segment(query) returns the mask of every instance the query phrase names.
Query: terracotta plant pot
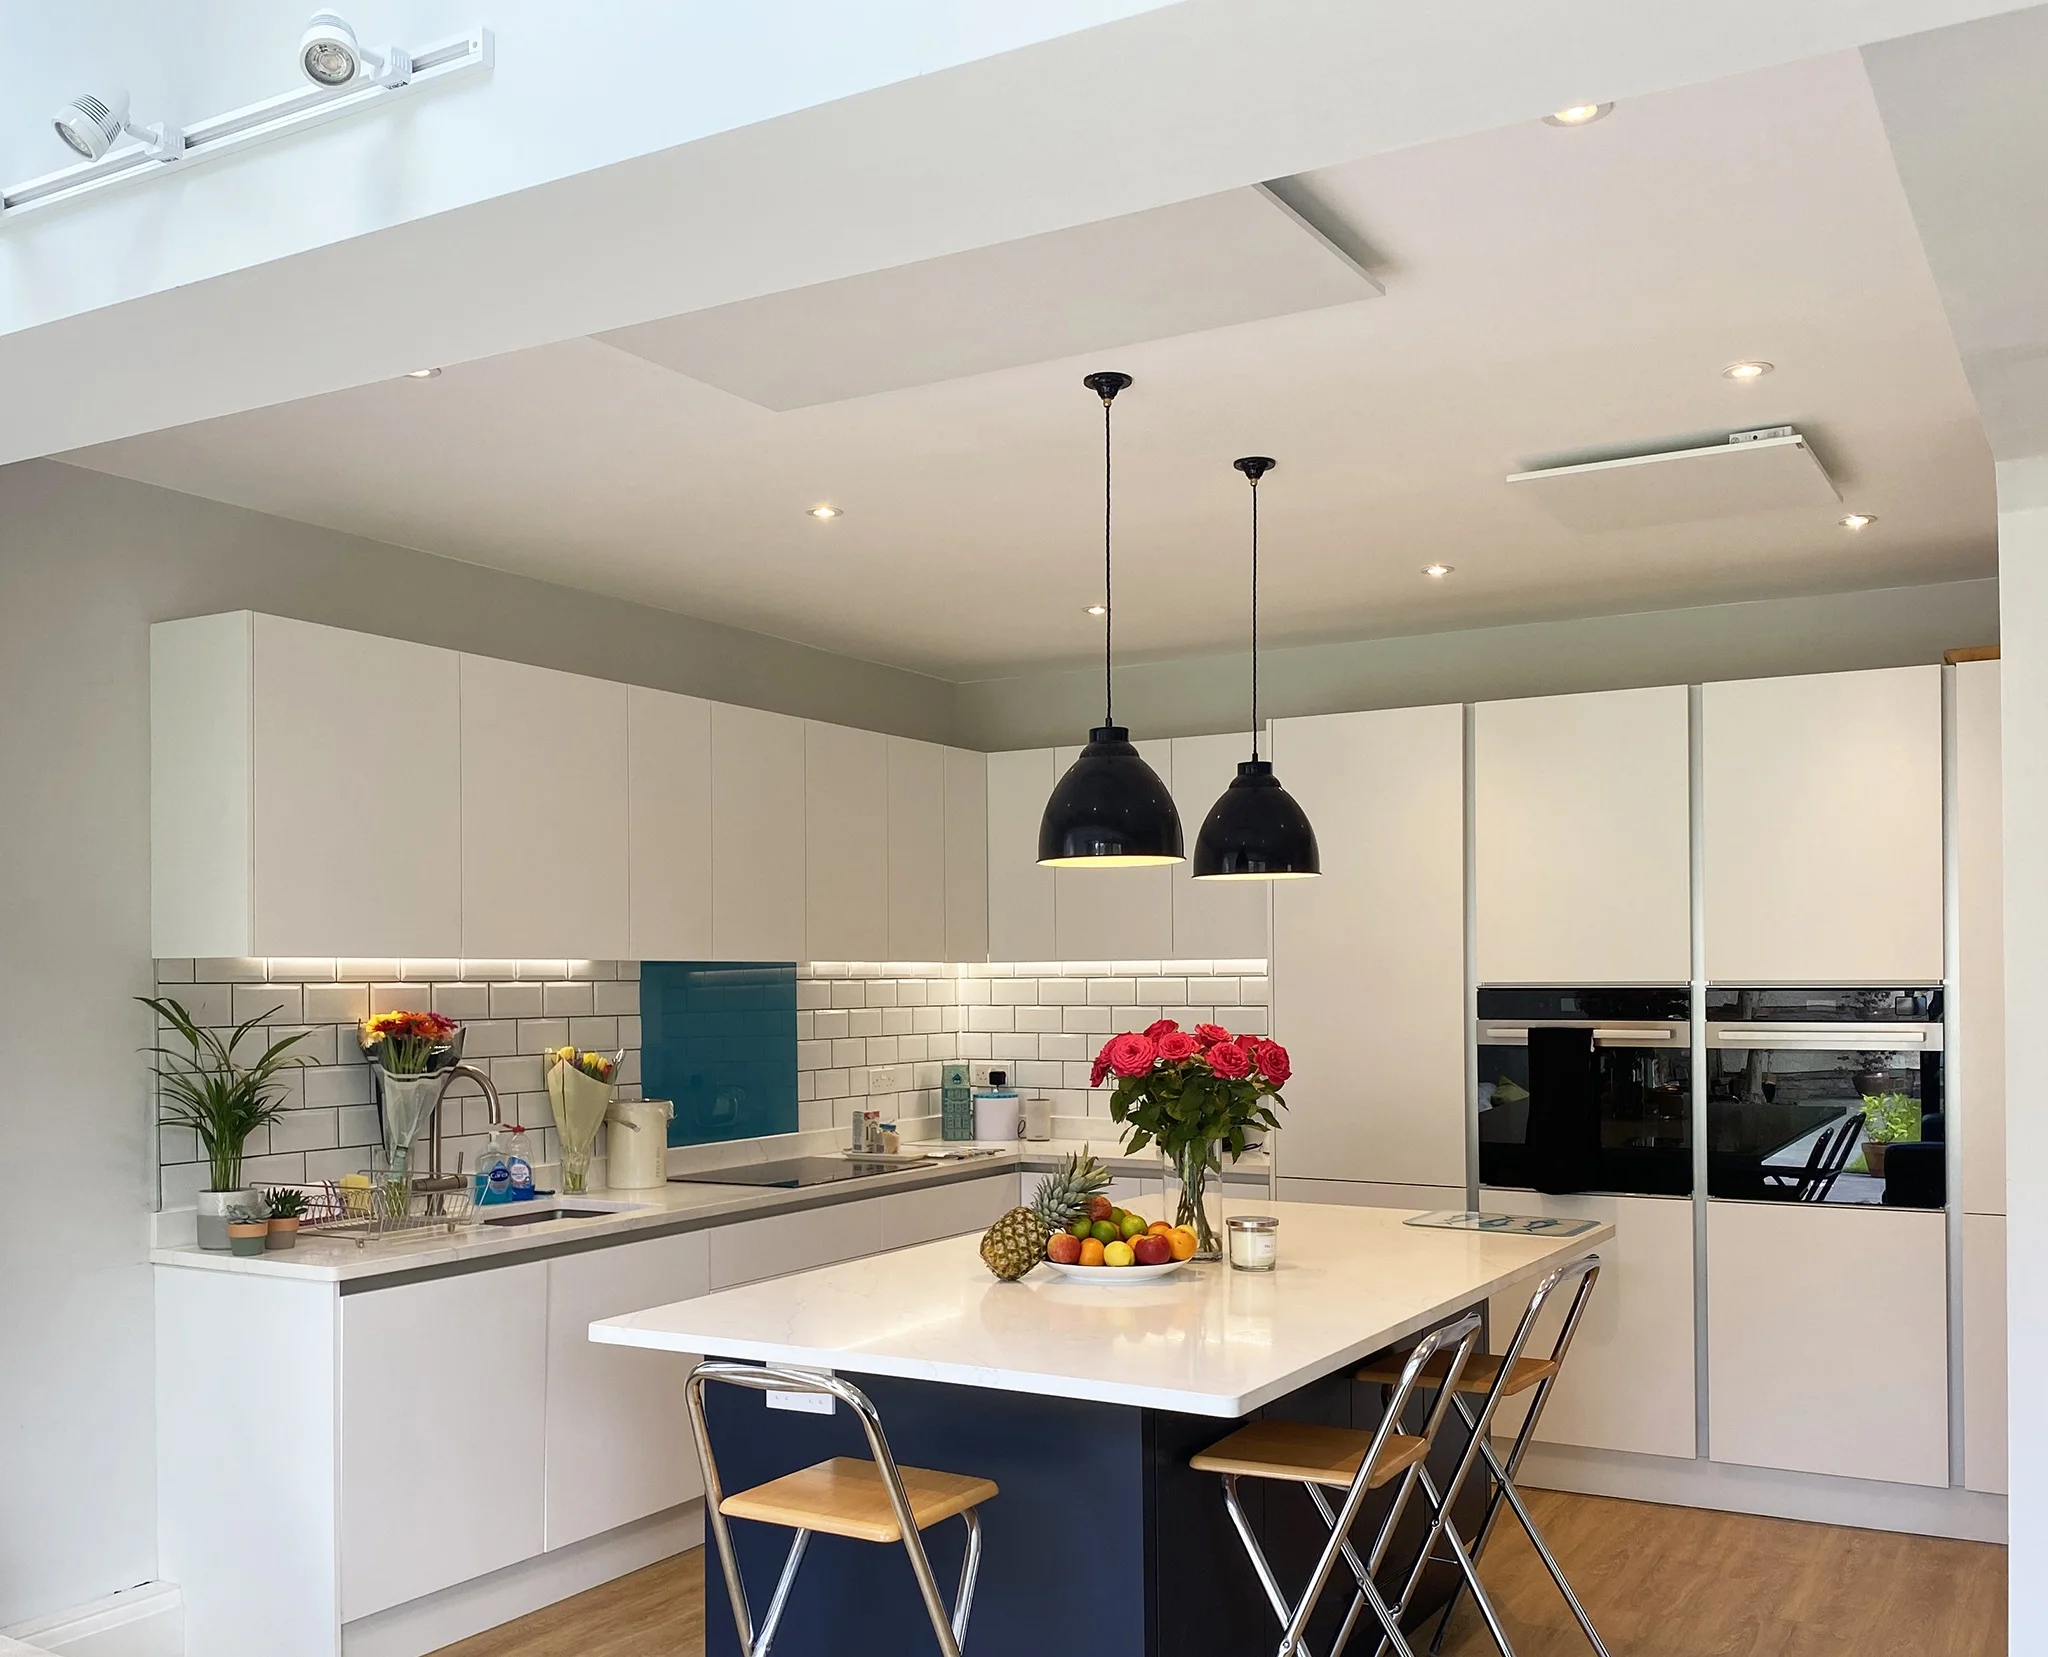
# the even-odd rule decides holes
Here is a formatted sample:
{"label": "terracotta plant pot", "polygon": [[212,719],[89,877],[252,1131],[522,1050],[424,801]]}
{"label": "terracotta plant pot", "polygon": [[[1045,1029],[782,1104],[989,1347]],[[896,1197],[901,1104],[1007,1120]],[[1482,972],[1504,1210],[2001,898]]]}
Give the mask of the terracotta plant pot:
{"label": "terracotta plant pot", "polygon": [[1862,1148],[1866,1169],[1872,1177],[1883,1178],[1887,1143],[1871,1140],[1865,1140]]}
{"label": "terracotta plant pot", "polygon": [[301,1217],[272,1217],[268,1220],[265,1245],[268,1250],[281,1250],[294,1248],[301,1225]]}
{"label": "terracotta plant pot", "polygon": [[237,1257],[259,1256],[265,1251],[270,1222],[266,1220],[230,1221],[226,1225],[230,1252]]}

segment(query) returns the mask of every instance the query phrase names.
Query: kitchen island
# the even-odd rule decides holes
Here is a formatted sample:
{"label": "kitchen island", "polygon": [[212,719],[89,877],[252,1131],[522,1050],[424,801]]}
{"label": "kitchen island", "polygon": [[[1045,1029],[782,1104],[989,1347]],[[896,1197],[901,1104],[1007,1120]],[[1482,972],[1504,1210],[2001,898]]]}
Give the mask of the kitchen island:
{"label": "kitchen island", "polygon": [[[1077,1644],[1158,1656],[1261,1649],[1278,1634],[1224,1515],[1214,1479],[1187,1471],[1187,1458],[1254,1414],[1368,1426],[1377,1418],[1379,1390],[1351,1382],[1357,1362],[1598,1247],[1613,1231],[1606,1225],[1565,1240],[1410,1227],[1411,1211],[1280,1203],[1280,1268],[1262,1275],[1206,1264],[1130,1287],[1081,1285],[1040,1268],[1018,1284],[996,1283],[979,1261],[975,1236],[960,1236],[600,1321],[589,1332],[600,1343],[832,1369],[859,1384],[876,1403],[899,1461],[994,1479],[1002,1493],[983,1510],[986,1546],[969,1646],[982,1657]],[[901,1554],[822,1536],[813,1541],[778,1639],[780,1649],[874,1657],[924,1649],[931,1638]],[[862,1454],[850,1420],[768,1410],[761,1394],[715,1387],[706,1400],[724,1487],[733,1492],[835,1454]],[[1307,1501],[1280,1487],[1253,1511],[1285,1582],[1298,1576],[1315,1541]],[[788,1538],[782,1531],[736,1522],[735,1540],[759,1614]],[[721,1581],[707,1581],[707,1654],[738,1651]],[[925,1537],[942,1585],[957,1579],[962,1527],[942,1524]]]}

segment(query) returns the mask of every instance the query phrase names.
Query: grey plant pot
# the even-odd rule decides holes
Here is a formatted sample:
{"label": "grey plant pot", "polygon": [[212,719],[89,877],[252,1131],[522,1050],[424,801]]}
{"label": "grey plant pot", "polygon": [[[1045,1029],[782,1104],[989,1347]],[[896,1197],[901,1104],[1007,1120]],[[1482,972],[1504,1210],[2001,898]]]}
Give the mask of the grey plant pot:
{"label": "grey plant pot", "polygon": [[200,1191],[196,1198],[196,1223],[197,1241],[200,1248],[222,1252],[228,1252],[227,1214],[236,1207],[255,1213],[256,1201],[253,1192],[245,1188],[229,1191]]}

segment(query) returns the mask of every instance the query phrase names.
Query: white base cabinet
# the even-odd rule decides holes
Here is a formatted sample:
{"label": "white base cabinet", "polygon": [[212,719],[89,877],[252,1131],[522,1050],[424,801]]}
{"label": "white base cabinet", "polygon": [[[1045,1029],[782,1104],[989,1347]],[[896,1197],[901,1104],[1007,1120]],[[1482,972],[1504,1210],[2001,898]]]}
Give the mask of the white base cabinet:
{"label": "white base cabinet", "polygon": [[1938,1211],[1716,1201],[1709,1204],[1708,1243],[1709,1453],[1718,1462],[1938,1487],[1949,1485],[1945,1216]]}
{"label": "white base cabinet", "polygon": [[1964,1485],[1971,1490],[2002,1494],[2007,1492],[2007,1415],[2008,1411],[2006,1287],[2007,1271],[2005,1216],[1969,1214],[1963,1220],[1963,1367]]}
{"label": "white base cabinet", "polygon": [[[1540,1195],[1532,1191],[1483,1191],[1482,1207],[1600,1221],[1616,1227],[1615,1238],[1598,1246],[1602,1270],[1536,1434],[1536,1440],[1683,1459],[1696,1455],[1696,1425],[1693,1204],[1687,1198]],[[1534,1285],[1528,1283],[1514,1295],[1494,1298],[1489,1311],[1492,1351],[1503,1351],[1520,1323]],[[1547,1304],[1527,1351],[1540,1357],[1551,1350],[1572,1298],[1561,1288]],[[1500,1411],[1500,1431],[1513,1432],[1522,1422],[1522,1401],[1509,1399]]]}

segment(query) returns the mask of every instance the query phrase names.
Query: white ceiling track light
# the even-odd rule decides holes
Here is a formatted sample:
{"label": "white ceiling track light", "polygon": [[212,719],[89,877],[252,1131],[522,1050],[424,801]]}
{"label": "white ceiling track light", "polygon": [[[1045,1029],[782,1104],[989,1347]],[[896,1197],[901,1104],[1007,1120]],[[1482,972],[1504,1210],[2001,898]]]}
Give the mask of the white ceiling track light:
{"label": "white ceiling track light", "polygon": [[[163,123],[145,128],[131,123],[126,93],[80,95],[56,114],[57,135],[85,160],[0,191],[0,226],[33,209],[58,205],[115,185],[158,176],[358,112],[455,77],[492,67],[492,33],[481,26],[416,50],[365,51],[347,22],[333,12],[316,13],[300,37],[297,64],[306,86],[178,129]],[[124,135],[137,141],[115,147]]]}

